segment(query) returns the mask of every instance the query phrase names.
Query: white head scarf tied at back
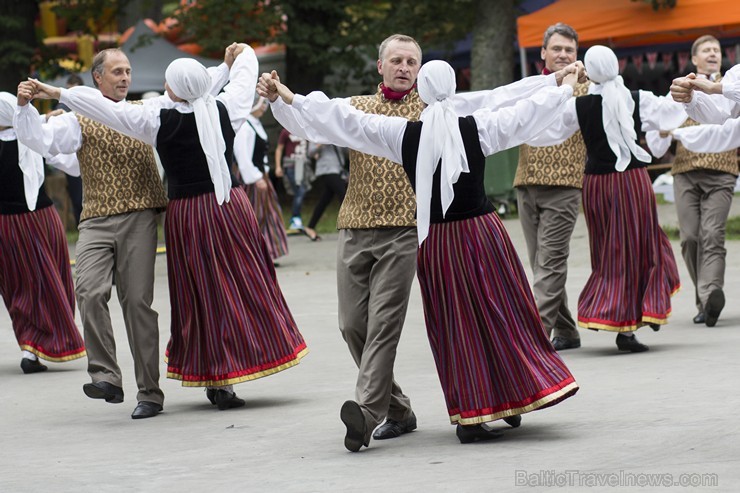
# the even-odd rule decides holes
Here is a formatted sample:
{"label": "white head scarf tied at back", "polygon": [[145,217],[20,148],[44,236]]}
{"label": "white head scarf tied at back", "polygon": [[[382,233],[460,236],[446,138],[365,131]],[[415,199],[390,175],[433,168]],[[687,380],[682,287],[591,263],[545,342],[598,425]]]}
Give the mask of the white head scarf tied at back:
{"label": "white head scarf tied at back", "polygon": [[[20,142],[17,142],[20,167],[24,178],[24,190],[28,209],[32,211],[36,209],[39,190],[44,180],[43,161],[42,156],[28,148]],[[13,127],[13,118],[17,103],[17,98],[11,94],[6,92],[0,92],[0,126]]]}
{"label": "white head scarf tied at back", "polygon": [[215,98],[209,94],[211,83],[211,78],[204,66],[195,60],[187,58],[182,58],[174,61],[166,68],[165,78],[170,88],[175,95],[191,104],[193,108],[200,143],[206,157],[209,171],[214,187],[216,198],[219,205],[230,200],[231,179],[228,165],[224,155],[226,147],[221,130],[219,115]]}
{"label": "white head scarf tied at back", "polygon": [[651,156],[636,143],[637,136],[634,127],[633,113],[635,104],[629,91],[624,85],[622,78],[619,74],[617,57],[612,50],[605,46],[595,45],[587,50],[585,57],[585,66],[590,80],[598,84],[590,84],[589,93],[602,95],[602,113],[603,125],[610,148],[617,158],[615,167],[617,171],[624,171],[630,163],[632,153],[639,160],[645,162],[651,162]]}
{"label": "white head scarf tied at back", "polygon": [[440,192],[443,216],[454,199],[453,184],[457,182],[461,172],[470,172],[457,116],[451,103],[448,98],[455,93],[456,86],[454,69],[446,62],[435,60],[423,65],[419,71],[417,85],[420,98],[428,105],[421,114],[420,119],[423,123],[421,133],[417,159],[416,184],[418,240],[420,244],[427,238],[429,229],[433,175],[441,159],[441,171]]}

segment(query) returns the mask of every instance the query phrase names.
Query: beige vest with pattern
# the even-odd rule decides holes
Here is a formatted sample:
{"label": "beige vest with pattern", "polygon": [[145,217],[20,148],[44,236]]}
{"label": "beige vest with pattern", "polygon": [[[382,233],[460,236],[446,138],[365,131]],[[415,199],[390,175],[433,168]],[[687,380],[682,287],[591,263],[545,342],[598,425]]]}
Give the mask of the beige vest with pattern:
{"label": "beige vest with pattern", "polygon": [[[583,178],[586,160],[586,149],[580,129],[562,144],[544,147],[534,147],[524,144],[519,147],[519,160],[513,185],[517,187],[524,186],[557,186],[577,188],[582,188]],[[588,83],[577,85],[574,91],[574,97],[586,95],[588,91]]]}
{"label": "beige vest with pattern", "polygon": [[[699,170],[711,170],[728,173],[738,177],[738,155],[736,149],[720,153],[695,153],[690,151],[683,146],[681,142],[677,142],[675,158],[670,172],[674,175]],[[699,123],[688,118],[681,128],[699,125]]]}
{"label": "beige vest with pattern", "polygon": [[[337,223],[338,229],[358,229],[400,227],[412,227],[416,225],[415,216],[416,203],[414,193],[409,180],[402,166],[385,159],[350,150],[350,174],[347,192],[339,212]],[[401,117],[417,122],[424,105],[415,89],[400,101],[385,99],[379,89],[375,95],[351,97],[351,105],[367,113]]]}
{"label": "beige vest with pattern", "polygon": [[164,209],[167,204],[167,197],[157,169],[152,147],[140,141],[124,135],[102,124],[77,114],[82,134],[82,146],[77,152],[83,186],[83,209],[81,215],[81,220],[97,217],[109,216],[147,209]]}

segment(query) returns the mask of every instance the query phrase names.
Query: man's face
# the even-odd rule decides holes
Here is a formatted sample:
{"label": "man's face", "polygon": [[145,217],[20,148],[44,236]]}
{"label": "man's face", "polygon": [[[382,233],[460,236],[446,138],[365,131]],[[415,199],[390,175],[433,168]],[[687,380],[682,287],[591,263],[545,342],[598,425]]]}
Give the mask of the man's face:
{"label": "man's face", "polygon": [[383,55],[383,59],[377,61],[378,73],[382,75],[384,85],[394,91],[401,92],[409,90],[415,83],[420,66],[421,60],[419,51],[414,43],[395,40],[388,44]]}
{"label": "man's face", "polygon": [[543,47],[541,51],[541,59],[545,61],[545,66],[549,71],[554,72],[561,69],[570,64],[576,62],[577,50],[577,45],[575,41],[562,35],[555,33],[550,38],[546,47]]}
{"label": "man's face", "polygon": [[131,68],[128,59],[123,53],[118,52],[114,52],[108,54],[103,65],[103,74],[93,73],[99,89],[103,95],[111,99],[118,101],[125,99],[128,92],[131,80]]}
{"label": "man's face", "polygon": [[720,71],[722,61],[722,57],[720,45],[714,41],[706,41],[697,47],[696,54],[692,58],[692,63],[697,67],[697,71],[700,73],[709,75]]}

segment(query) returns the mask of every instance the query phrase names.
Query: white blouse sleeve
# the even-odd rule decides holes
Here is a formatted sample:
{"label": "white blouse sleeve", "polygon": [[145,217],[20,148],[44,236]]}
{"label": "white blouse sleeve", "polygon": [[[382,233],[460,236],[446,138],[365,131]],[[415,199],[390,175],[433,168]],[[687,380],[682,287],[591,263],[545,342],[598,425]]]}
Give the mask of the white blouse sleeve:
{"label": "white blouse sleeve", "polygon": [[460,116],[467,116],[482,108],[488,108],[494,110],[515,104],[517,101],[531,96],[544,87],[557,87],[557,82],[554,73],[546,76],[538,75],[527,77],[515,82],[489,90],[464,93],[459,93],[450,98],[456,112]]}
{"label": "white blouse sleeve", "polygon": [[683,105],[675,101],[669,96],[656,96],[652,92],[639,90],[639,111],[641,119],[641,129],[645,132],[663,130],[672,130],[679,127],[685,122],[688,117]]}
{"label": "white blouse sleeve", "polygon": [[222,63],[215,67],[208,67],[207,70],[211,78],[212,84],[209,93],[214,96],[218,95],[221,90],[227,83],[229,79],[230,70],[226,63]]}
{"label": "white blouse sleeve", "polygon": [[680,128],[673,131],[673,138],[679,141],[689,150],[693,152],[699,152],[716,153],[728,151],[740,147],[740,119],[731,119],[721,125],[709,124]]}
{"label": "white blouse sleeve", "polygon": [[665,137],[661,137],[659,131],[655,130],[647,131],[645,135],[647,145],[652,155],[658,158],[662,157],[667,151],[671,144],[673,139],[669,136]]}
{"label": "white blouse sleeve", "polygon": [[[575,98],[571,98],[574,90],[568,85],[561,87],[547,87],[539,91],[532,97],[518,101],[514,106],[503,108],[497,111],[489,109],[483,109],[476,111],[473,115],[477,123],[479,138],[483,152],[487,156],[506,149],[528,142],[544,130],[554,126],[559,123],[559,131],[564,141],[578,129],[577,118],[575,118]],[[571,121],[575,119],[575,126],[571,124],[569,129],[565,121]],[[571,106],[571,115],[567,112]]]}
{"label": "white blouse sleeve", "polygon": [[[252,184],[260,180],[263,176],[264,172],[253,163],[253,157],[256,134],[254,130],[249,124],[245,124],[235,136],[234,145],[234,154],[239,170],[241,177],[245,184]],[[258,163],[261,167],[262,163]]]}
{"label": "white blouse sleeve", "polygon": [[527,139],[524,143],[536,147],[542,147],[556,145],[560,144],[564,142],[579,130],[579,124],[576,111],[576,98],[572,98],[567,101],[559,108],[554,120],[543,130],[534,136]]}
{"label": "white blouse sleeve", "polygon": [[231,68],[229,76],[229,82],[224,88],[224,92],[215,97],[225,105],[234,131],[238,133],[240,129],[250,114],[254,99],[258,74],[258,61],[254,51],[248,44],[243,51],[236,58]]}
{"label": "white blouse sleeve", "polygon": [[156,103],[160,98],[153,98],[151,103],[144,105],[138,105],[130,104],[124,101],[115,102],[104,97],[99,90],[88,87],[79,86],[69,89],[61,89],[60,101],[74,111],[78,113],[108,126],[117,131],[151,145],[155,145],[157,135],[160,125],[159,112],[160,108]]}
{"label": "white blouse sleeve", "polygon": [[68,175],[78,177],[80,174],[79,162],[76,154],[59,154],[47,157],[45,161],[49,165],[63,172]]}
{"label": "white blouse sleeve", "polygon": [[80,126],[76,116],[72,113],[68,112],[50,118],[46,123],[42,123],[39,113],[33,105],[27,104],[23,106],[17,106],[14,117],[14,125],[16,134],[19,141],[35,152],[44,156],[76,153],[82,145],[82,135]]}
{"label": "white blouse sleeve", "polygon": [[296,95],[292,104],[306,123],[326,138],[329,142],[321,142],[354,149],[361,152],[389,159],[397,163],[402,163],[402,142],[408,120],[400,117],[392,117],[383,115],[367,114],[340,100],[330,100],[322,92],[313,92],[307,96]]}
{"label": "white blouse sleeve", "polygon": [[[276,120],[287,130],[292,134],[311,142],[323,144],[331,144],[332,142],[314,128],[307,124],[299,112],[294,106],[284,103],[280,97],[274,102],[270,103],[271,110]],[[333,101],[351,106],[349,97],[342,99],[334,99]]]}

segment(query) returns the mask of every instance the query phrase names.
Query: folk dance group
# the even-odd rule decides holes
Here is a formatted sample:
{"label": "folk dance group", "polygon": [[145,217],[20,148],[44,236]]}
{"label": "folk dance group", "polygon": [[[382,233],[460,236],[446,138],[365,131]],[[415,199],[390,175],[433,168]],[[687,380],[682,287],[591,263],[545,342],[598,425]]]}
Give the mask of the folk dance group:
{"label": "folk dance group", "polygon": [[[2,186],[13,187],[14,202],[0,210],[0,231],[15,242],[14,255],[3,253],[0,283],[25,360],[82,358],[86,352],[73,321],[74,303],[62,229],[40,188],[39,155],[77,154],[87,200],[98,200],[100,209],[81,222],[77,289],[92,381],[83,388],[87,396],[121,403],[123,395],[110,324],[96,325],[114,274],[119,292],[132,284],[143,266],[94,252],[98,247],[117,251],[124,234],[146,236],[149,224],[127,224],[128,216],[162,209],[154,183],[120,192],[113,182],[152,166],[150,145],[155,147],[169,176],[166,233],[172,326],[167,352],[168,375],[188,386],[207,387],[207,397],[222,410],[245,404],[233,391],[233,384],[275,373],[298,363],[307,350],[277,283],[270,250],[244,191],[235,185],[229,166],[235,153],[261,164],[265,145],[256,141],[241,150],[245,125],[264,142],[263,130],[251,117],[254,88],[269,101],[275,118],[291,132],[313,142],[350,147],[353,173],[339,216],[337,267],[340,330],[359,369],[355,398],[341,406],[340,417],[346,427],[345,448],[356,453],[373,439],[394,438],[417,428],[410,401],[393,378],[393,364],[415,270],[419,276],[428,335],[450,418],[462,443],[493,439],[503,434],[487,424],[502,419],[517,428],[524,413],[552,406],[575,394],[579,387],[555,349],[578,347],[554,322],[566,317],[562,298],[548,301],[533,295],[517,253],[483,189],[484,157],[523,143],[552,146],[570,139],[580,129],[587,151],[583,195],[590,240],[593,271],[578,303],[578,322],[582,327],[616,332],[619,350],[638,352],[648,349],[633,336],[636,328],[663,325],[670,313],[670,297],[680,285],[669,241],[658,225],[654,196],[645,167],[651,157],[636,143],[639,130],[665,131],[683,105],[642,91],[631,93],[620,81],[616,55],[606,47],[594,46],[585,54],[585,64],[561,58],[545,74],[489,91],[455,95],[455,73],[447,63],[435,60],[420,67],[421,49],[413,38],[395,34],[381,44],[377,69],[383,80],[375,95],[332,101],[321,93],[294,96],[274,72],[257,79],[257,60],[248,45],[228,46],[223,66],[209,71],[191,59],[173,61],[165,73],[167,95],[138,104],[125,104],[130,68],[121,51],[106,53],[95,76],[99,88],[60,89],[32,80],[19,84],[17,103],[3,96],[10,108],[3,111]],[[121,295],[140,395],[132,418],[153,417],[162,410],[163,396],[157,385],[157,344],[137,356],[142,329],[134,329],[137,308],[128,309]],[[74,112],[44,120],[28,102],[34,98],[58,99]],[[44,311],[27,308],[38,303],[64,303],[70,326],[43,319]],[[543,59],[552,40],[578,43],[567,26],[557,25],[544,36]],[[717,91],[690,78],[674,83],[676,97],[689,101],[693,89]],[[117,162],[85,147],[133,149]],[[553,321],[544,323],[537,304],[546,301],[555,307]],[[708,115],[716,101],[703,100],[687,107]],[[530,250],[537,290],[541,249]],[[41,288],[28,292],[17,291],[31,276]],[[589,95],[574,97],[574,89],[582,92],[586,72],[591,80]],[[717,108],[716,114],[740,114],[737,105]],[[14,256],[42,248],[46,250],[24,260]],[[151,313],[151,286],[141,300]],[[56,268],[35,269],[41,261]],[[535,235],[544,246],[548,237]]]}

